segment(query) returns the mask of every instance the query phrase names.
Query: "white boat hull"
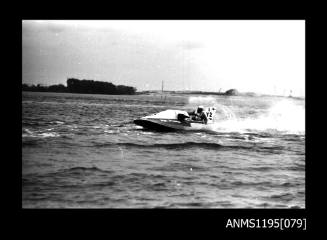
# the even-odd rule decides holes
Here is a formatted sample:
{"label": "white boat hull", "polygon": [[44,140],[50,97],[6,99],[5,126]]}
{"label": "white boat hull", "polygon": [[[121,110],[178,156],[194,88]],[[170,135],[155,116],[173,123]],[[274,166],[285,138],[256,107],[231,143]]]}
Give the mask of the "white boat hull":
{"label": "white boat hull", "polygon": [[[164,131],[185,130],[207,130],[209,129],[208,125],[211,125],[205,123],[201,121],[190,120],[188,113],[184,111],[176,110],[168,110],[161,112],[144,117],[134,120],[135,124],[143,127],[143,128],[160,131]],[[184,120],[179,120],[178,115],[182,115],[186,117]]]}

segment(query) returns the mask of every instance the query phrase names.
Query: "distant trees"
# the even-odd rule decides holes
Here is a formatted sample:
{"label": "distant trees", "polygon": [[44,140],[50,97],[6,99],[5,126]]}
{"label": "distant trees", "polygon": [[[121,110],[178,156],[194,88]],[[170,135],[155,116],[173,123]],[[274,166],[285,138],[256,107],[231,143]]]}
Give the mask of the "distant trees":
{"label": "distant trees", "polygon": [[122,85],[118,85],[116,88],[117,94],[128,94],[132,95],[135,94],[136,90],[136,88],[128,86]]}
{"label": "distant trees", "polygon": [[22,84],[22,91],[30,91],[31,87],[27,84]]}
{"label": "distant trees", "polygon": [[231,90],[227,90],[225,93],[225,95],[232,96],[238,95],[240,93],[235,89],[229,89]]}
{"label": "distant trees", "polygon": [[62,85],[64,84],[59,84],[57,85],[52,85],[48,87],[48,90],[51,92],[66,92],[68,91],[66,87],[67,86]]}
{"label": "distant trees", "polygon": [[22,91],[42,92],[67,92],[67,88],[63,85],[62,84],[47,86],[43,86],[39,84],[35,85],[32,85],[22,84]]}
{"label": "distant trees", "polygon": [[47,92],[65,92],[75,93],[98,94],[126,94],[131,95],[136,93],[136,88],[128,86],[120,85],[117,86],[109,82],[96,81],[92,80],[81,80],[73,78],[69,78],[67,81],[67,87],[61,84],[48,86],[41,86],[40,84],[36,85],[32,85],[30,86],[26,84],[22,84],[22,91]]}
{"label": "distant trees", "polygon": [[117,86],[109,82],[96,81],[92,80],[81,80],[73,78],[69,78],[67,81],[67,87],[69,92],[76,93],[83,93],[104,94],[135,94],[136,90],[136,88],[128,86],[120,85]]}

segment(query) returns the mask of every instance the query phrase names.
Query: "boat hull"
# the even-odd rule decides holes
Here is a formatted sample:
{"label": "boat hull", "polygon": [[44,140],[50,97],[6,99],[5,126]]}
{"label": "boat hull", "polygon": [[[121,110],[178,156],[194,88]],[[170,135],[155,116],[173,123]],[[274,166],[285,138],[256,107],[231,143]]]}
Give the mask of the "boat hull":
{"label": "boat hull", "polygon": [[177,120],[167,119],[148,119],[150,118],[142,119],[143,118],[134,120],[135,124],[143,127],[143,128],[160,131],[166,131],[187,130],[197,130],[204,125],[206,125],[201,122],[197,122],[193,121],[193,122],[188,121],[184,121],[182,122]]}

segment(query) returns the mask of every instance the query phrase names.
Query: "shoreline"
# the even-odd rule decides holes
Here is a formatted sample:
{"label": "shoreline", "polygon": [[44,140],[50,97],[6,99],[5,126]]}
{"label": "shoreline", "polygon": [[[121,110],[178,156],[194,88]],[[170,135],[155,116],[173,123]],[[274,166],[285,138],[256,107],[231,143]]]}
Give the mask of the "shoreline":
{"label": "shoreline", "polygon": [[67,92],[45,91],[23,91],[22,89],[22,93],[25,92],[47,93],[57,93],[78,94],[99,95],[118,95],[116,96],[125,95],[129,96],[142,95],[152,96],[175,95],[205,95],[210,96],[214,95],[218,96],[235,97],[271,97],[288,98],[301,100],[305,100],[305,97],[299,97],[275,95],[264,94],[250,93],[239,93],[235,95],[230,95],[225,93],[213,92],[191,91],[164,91],[162,92],[158,90],[159,91],[144,91],[136,92],[133,94],[113,94],[91,93],[81,93]]}

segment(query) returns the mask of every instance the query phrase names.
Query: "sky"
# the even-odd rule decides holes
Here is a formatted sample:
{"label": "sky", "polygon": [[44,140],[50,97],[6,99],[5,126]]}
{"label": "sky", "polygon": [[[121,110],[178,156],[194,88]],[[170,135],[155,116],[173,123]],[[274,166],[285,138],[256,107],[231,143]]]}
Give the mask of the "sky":
{"label": "sky", "polygon": [[151,90],[160,90],[163,81],[165,90],[222,91],[235,88],[241,92],[251,92],[281,95],[288,95],[292,89],[292,96],[305,96],[305,20],[100,20],[22,20],[22,82],[29,84],[40,84],[45,85],[62,84],[66,85],[67,78],[89,79],[110,82],[116,85],[126,85],[136,87],[138,91]]}

